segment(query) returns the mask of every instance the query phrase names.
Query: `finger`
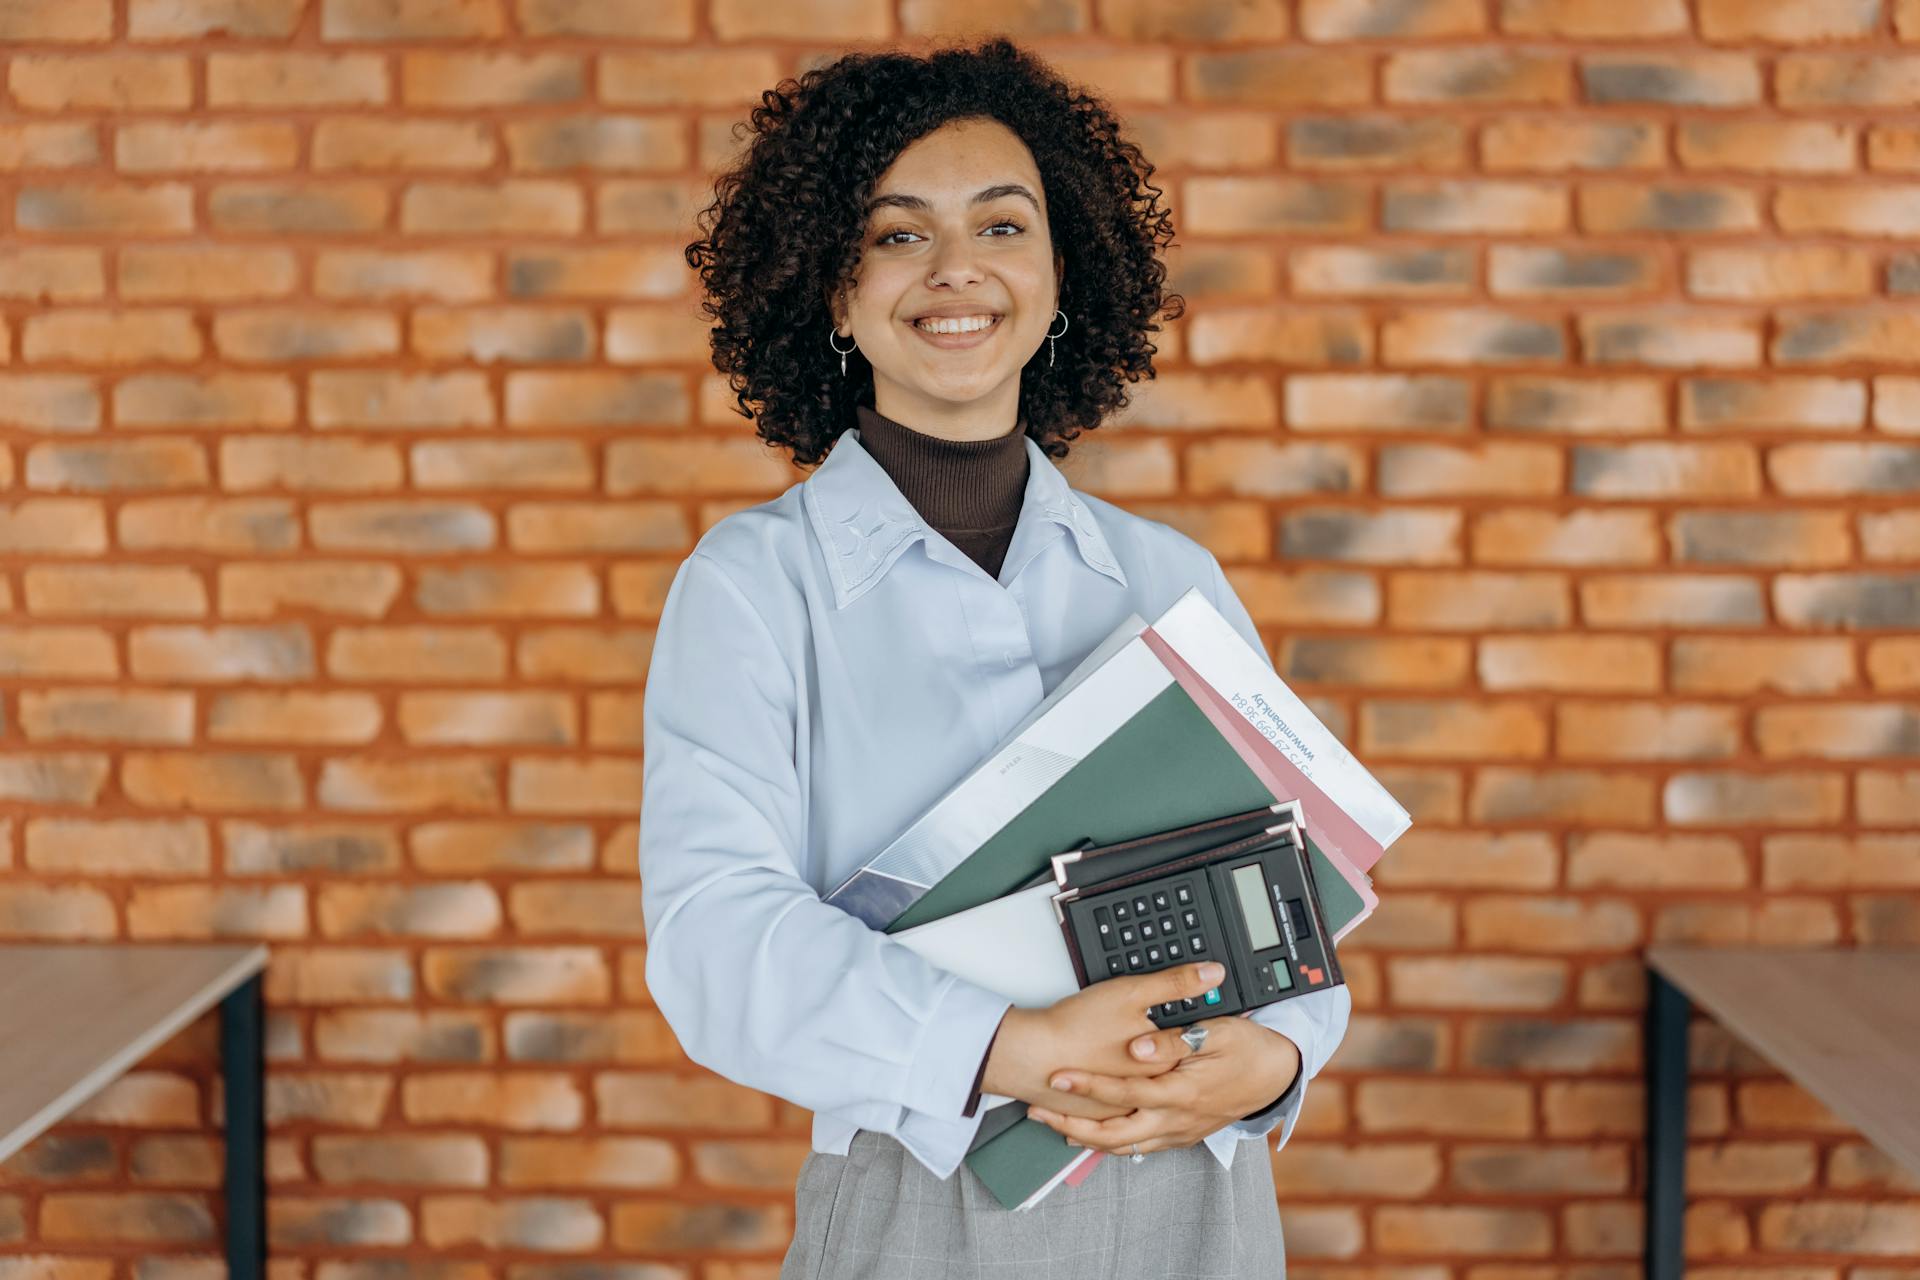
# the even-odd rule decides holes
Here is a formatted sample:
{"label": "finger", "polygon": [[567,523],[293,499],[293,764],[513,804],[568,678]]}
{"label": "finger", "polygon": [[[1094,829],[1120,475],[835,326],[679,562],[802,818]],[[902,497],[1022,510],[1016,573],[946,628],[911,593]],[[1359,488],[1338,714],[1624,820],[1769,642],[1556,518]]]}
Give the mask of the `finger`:
{"label": "finger", "polygon": [[1175,1027],[1140,1035],[1129,1043],[1129,1053],[1136,1061],[1176,1065],[1193,1054],[1194,1050],[1182,1036],[1187,1027]]}
{"label": "finger", "polygon": [[1076,1072],[1070,1075],[1055,1076],[1053,1087],[1060,1092],[1090,1099],[1096,1102],[1132,1109],[1140,1105],[1151,1103],[1154,1099],[1147,1095],[1151,1092],[1140,1088],[1135,1079],[1097,1074]]}
{"label": "finger", "polygon": [[1148,1151],[1151,1140],[1160,1135],[1166,1124],[1166,1117],[1157,1112],[1140,1110],[1110,1120],[1096,1121],[1044,1112],[1038,1118],[1069,1141],[1080,1145],[1108,1151],[1122,1151],[1137,1142],[1143,1152]]}

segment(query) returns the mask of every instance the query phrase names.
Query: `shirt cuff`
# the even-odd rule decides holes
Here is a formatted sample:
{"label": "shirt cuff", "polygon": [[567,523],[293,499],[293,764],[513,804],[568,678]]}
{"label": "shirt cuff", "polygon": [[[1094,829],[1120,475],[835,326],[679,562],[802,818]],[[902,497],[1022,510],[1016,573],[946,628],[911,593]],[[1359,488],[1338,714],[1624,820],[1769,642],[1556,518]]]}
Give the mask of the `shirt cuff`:
{"label": "shirt cuff", "polygon": [[1012,1000],[959,977],[931,1011],[907,1072],[907,1106],[940,1118],[959,1120],[971,1115],[966,1109],[978,1079],[983,1078],[985,1055]]}

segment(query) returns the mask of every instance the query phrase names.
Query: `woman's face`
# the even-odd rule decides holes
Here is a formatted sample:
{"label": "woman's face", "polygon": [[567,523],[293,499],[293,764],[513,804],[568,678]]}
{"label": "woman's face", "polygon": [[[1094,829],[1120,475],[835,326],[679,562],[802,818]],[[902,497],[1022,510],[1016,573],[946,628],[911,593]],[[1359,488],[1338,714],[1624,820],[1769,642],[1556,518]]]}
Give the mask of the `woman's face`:
{"label": "woman's face", "polygon": [[[874,186],[858,266],[842,306],[836,309],[836,346],[847,349],[849,333],[874,369],[876,410],[919,431],[952,440],[1002,437],[1016,426],[1022,368],[1059,324],[1055,316],[1061,267],[1053,253],[1042,182],[1030,152],[1016,134],[996,121],[972,118],[950,122],[904,149]],[[939,335],[922,332],[913,322],[932,311],[994,320],[985,332]]]}

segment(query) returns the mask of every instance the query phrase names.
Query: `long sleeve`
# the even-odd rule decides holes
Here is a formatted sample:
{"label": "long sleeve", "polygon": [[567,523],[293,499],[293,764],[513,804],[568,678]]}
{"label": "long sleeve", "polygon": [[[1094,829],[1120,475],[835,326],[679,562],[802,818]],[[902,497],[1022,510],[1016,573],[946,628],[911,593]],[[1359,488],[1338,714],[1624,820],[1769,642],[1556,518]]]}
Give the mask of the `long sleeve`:
{"label": "long sleeve", "polygon": [[803,810],[796,756],[801,719],[792,664],[758,610],[717,561],[696,550],[678,570],[665,603],[651,660],[643,717],[644,757],[639,853],[649,992],[691,1059],[725,1077],[816,1111],[843,1110],[865,1128],[897,1133],[905,1109],[961,1125],[972,1081],[1010,1001],[938,967],[826,902],[801,874]]}
{"label": "long sleeve", "polygon": [[[1351,992],[1345,984],[1254,1009],[1249,1018],[1292,1039],[1301,1051],[1301,1067],[1293,1086],[1266,1110],[1227,1127],[1247,1138],[1263,1137],[1278,1127],[1281,1133],[1272,1145],[1278,1150],[1290,1138],[1310,1083],[1331,1057],[1346,1033],[1351,1013]],[[1212,604],[1272,667],[1272,660],[1249,614],[1216,561],[1209,555],[1213,573],[1209,591]]]}

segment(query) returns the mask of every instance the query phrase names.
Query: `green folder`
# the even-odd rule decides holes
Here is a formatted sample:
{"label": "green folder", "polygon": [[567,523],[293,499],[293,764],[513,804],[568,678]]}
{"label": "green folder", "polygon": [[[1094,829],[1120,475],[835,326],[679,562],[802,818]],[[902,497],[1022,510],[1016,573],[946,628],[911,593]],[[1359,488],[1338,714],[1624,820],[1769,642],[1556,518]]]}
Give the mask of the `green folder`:
{"label": "green folder", "polygon": [[[1004,897],[1049,869],[1051,857],[1090,837],[1097,844],[1113,843],[1293,798],[1272,794],[1180,686],[1172,683],[888,925],[887,934],[925,923]],[[1014,1209],[1081,1152],[1051,1128],[1024,1118],[969,1153],[965,1161],[1004,1207]],[[1335,933],[1362,910],[1362,900],[1310,839],[1308,847],[1327,926]]]}

